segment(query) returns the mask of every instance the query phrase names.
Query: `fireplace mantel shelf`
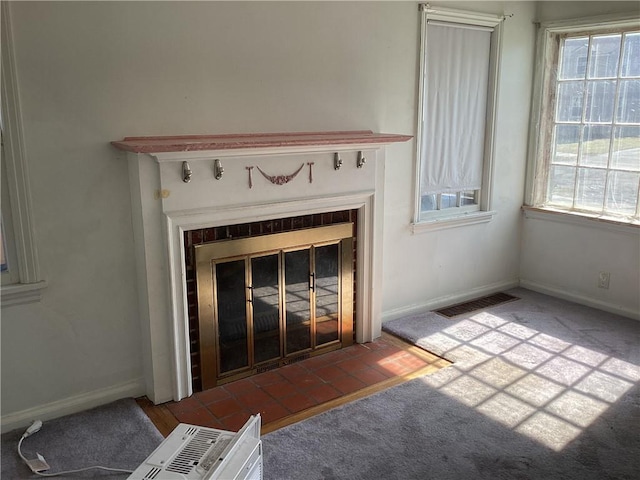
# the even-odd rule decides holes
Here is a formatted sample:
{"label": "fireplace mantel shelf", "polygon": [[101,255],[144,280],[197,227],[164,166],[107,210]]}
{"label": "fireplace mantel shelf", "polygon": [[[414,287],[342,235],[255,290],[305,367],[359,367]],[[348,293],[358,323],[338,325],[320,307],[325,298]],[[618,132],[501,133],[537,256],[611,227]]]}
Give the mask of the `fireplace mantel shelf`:
{"label": "fireplace mantel shelf", "polygon": [[137,153],[156,153],[229,150],[244,149],[259,149],[297,147],[307,146],[311,147],[337,145],[360,145],[387,144],[407,141],[414,137],[408,135],[377,133],[368,130],[355,131],[313,132],[239,134],[217,135],[156,136],[150,137],[126,137],[121,141],[110,142],[113,146],[121,150]]}

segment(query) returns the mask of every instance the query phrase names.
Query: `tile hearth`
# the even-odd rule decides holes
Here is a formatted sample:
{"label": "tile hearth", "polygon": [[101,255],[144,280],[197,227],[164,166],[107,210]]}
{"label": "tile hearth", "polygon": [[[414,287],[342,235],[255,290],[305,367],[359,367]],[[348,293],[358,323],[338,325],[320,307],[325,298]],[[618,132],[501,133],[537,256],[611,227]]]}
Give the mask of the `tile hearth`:
{"label": "tile hearth", "polygon": [[237,431],[253,413],[261,413],[264,434],[342,404],[450,365],[448,361],[405,343],[385,333],[381,338],[367,344],[358,344],[290,365],[200,392],[178,402],[171,402],[155,407],[143,399],[138,399],[141,405],[162,433],[166,435],[179,423],[187,423],[227,430]]}

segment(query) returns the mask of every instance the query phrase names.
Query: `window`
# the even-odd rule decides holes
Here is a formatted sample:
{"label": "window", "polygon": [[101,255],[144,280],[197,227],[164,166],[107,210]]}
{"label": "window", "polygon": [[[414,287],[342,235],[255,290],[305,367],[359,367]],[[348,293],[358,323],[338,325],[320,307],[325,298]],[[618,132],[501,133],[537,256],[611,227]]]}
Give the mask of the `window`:
{"label": "window", "polygon": [[10,8],[7,1],[1,3],[2,66],[0,70],[2,146],[1,159],[1,213],[0,217],[2,252],[2,282],[1,293],[2,307],[36,301],[40,300],[40,292],[47,285],[40,276],[33,229],[28,177],[22,138],[22,129],[13,55],[9,16]]}
{"label": "window", "polygon": [[612,219],[623,222],[638,223],[640,210],[640,31],[636,21],[634,26],[601,27],[597,30],[586,27],[556,30],[546,29],[544,52],[545,57],[540,106],[540,124],[537,148],[533,206]]}
{"label": "window", "polygon": [[423,6],[422,11],[422,33],[420,95],[419,102],[417,194],[414,231],[427,228],[450,226],[489,220],[491,216],[489,210],[494,112],[501,17]]}

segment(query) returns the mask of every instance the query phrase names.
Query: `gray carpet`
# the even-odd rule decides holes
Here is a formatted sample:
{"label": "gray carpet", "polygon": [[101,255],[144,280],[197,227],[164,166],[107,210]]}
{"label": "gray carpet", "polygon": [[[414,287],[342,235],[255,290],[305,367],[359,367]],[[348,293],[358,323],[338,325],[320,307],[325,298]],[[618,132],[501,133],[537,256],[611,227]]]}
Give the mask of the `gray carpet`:
{"label": "gray carpet", "polygon": [[453,366],[263,436],[265,480],[358,479],[452,479],[533,479],[604,480],[640,478],[640,323],[522,289],[509,291],[521,300],[448,320],[431,312],[388,322],[382,328],[455,362]]}
{"label": "gray carpet", "polygon": [[[37,452],[44,456],[51,468],[47,473],[52,473],[96,465],[134,470],[159,444],[164,438],[132,398],[118,401],[80,413],[44,422],[41,430],[27,438],[23,443],[22,452],[28,459],[35,458]],[[27,428],[23,428],[2,434],[1,441],[2,467],[0,477],[4,480],[42,478],[32,473],[20,459],[16,450],[18,441]],[[57,477],[73,479],[102,477],[112,479],[125,479],[129,474],[92,470],[92,471]]]}

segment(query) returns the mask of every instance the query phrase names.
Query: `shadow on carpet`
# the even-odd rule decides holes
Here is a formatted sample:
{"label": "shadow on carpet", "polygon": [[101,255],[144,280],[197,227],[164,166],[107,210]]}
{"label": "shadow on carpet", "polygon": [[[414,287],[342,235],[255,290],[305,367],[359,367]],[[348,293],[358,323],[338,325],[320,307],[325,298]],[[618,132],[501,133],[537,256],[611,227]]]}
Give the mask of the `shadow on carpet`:
{"label": "shadow on carpet", "polygon": [[640,471],[640,437],[636,431],[640,421],[640,326],[638,322],[521,289],[511,290],[520,300],[449,320],[431,312],[385,323],[383,329],[455,362],[455,365],[263,436],[265,480],[340,479],[424,479],[437,480],[480,479],[555,479],[578,480],[637,479]]}
{"label": "shadow on carpet", "polygon": [[[27,459],[36,458],[36,451],[44,456],[51,468],[47,473],[53,473],[96,465],[133,470],[161,443],[163,437],[132,398],[121,400],[83,412],[43,422],[42,429],[23,441],[22,451]],[[0,478],[5,479],[22,479],[43,478],[32,473],[19,457],[17,451],[17,444],[27,427],[2,434],[1,439],[2,468]],[[72,479],[104,477],[111,479],[126,479],[130,474],[95,470],[55,477]]]}

